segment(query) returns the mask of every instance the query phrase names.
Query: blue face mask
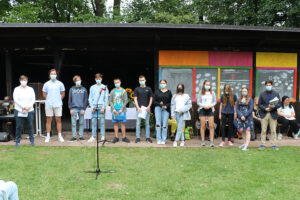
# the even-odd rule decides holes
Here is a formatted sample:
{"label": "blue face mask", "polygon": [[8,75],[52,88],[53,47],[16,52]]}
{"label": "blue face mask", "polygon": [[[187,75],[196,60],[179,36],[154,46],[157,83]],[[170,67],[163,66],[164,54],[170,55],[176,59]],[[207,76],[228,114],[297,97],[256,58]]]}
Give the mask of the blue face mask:
{"label": "blue face mask", "polygon": [[6,102],[2,104],[5,106],[9,106],[9,104],[10,103]]}
{"label": "blue face mask", "polygon": [[271,91],[272,90],[272,86],[266,86],[266,90],[269,91]]}
{"label": "blue face mask", "polygon": [[145,85],[145,81],[139,81],[140,85],[144,86]]}
{"label": "blue face mask", "polygon": [[99,84],[103,81],[101,80],[96,80],[96,83]]}
{"label": "blue face mask", "polygon": [[166,84],[160,84],[160,88],[166,88]]}
{"label": "blue face mask", "polygon": [[81,81],[76,81],[76,85],[79,86],[81,85]]}
{"label": "blue face mask", "polygon": [[117,88],[119,88],[121,84],[120,83],[116,83],[115,86]]}
{"label": "blue face mask", "polygon": [[206,85],[204,86],[205,90],[210,90],[211,87],[208,85]]}
{"label": "blue face mask", "polygon": [[224,93],[227,95],[230,93],[227,91]]}
{"label": "blue face mask", "polygon": [[55,80],[57,76],[58,75],[50,75],[51,80]]}

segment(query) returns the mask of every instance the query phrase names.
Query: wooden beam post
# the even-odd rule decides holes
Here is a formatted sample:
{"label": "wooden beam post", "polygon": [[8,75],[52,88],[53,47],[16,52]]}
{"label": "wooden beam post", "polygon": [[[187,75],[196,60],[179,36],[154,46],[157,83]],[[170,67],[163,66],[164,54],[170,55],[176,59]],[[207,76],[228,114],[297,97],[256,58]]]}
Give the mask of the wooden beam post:
{"label": "wooden beam post", "polygon": [[5,54],[5,66],[6,82],[6,89],[7,97],[8,95],[11,99],[12,97],[12,70],[11,57],[11,53],[8,51],[6,51]]}

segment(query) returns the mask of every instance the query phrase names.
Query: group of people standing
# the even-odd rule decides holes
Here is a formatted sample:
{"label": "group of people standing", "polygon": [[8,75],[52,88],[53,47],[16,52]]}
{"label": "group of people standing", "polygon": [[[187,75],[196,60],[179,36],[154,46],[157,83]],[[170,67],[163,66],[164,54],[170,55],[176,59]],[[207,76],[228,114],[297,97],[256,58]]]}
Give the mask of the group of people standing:
{"label": "group of people standing", "polygon": [[[228,139],[227,144],[233,147],[233,129],[236,128],[240,134],[245,133],[245,143],[239,147],[243,150],[248,150],[252,131],[255,125],[261,124],[261,143],[260,149],[264,149],[268,127],[271,132],[271,138],[272,148],[278,150],[276,143],[276,135],[277,119],[284,127],[291,126],[289,134],[293,134],[297,140],[300,132],[295,117],[295,112],[293,108],[289,103],[289,97],[282,97],[282,105],[280,102],[270,103],[275,98],[280,99],[279,94],[272,89],[273,82],[269,80],[265,82],[266,90],[260,94],[259,98],[254,101],[250,98],[249,91],[246,87],[242,88],[240,92],[239,98],[234,94],[230,85],[225,85],[220,99],[219,116],[221,127],[222,142],[218,145],[223,148],[226,144],[225,137],[227,132]],[[128,102],[127,92],[121,85],[121,81],[118,77],[113,80],[115,88],[109,92],[107,86],[102,83],[103,78],[102,74],[98,73],[95,76],[95,84],[91,86],[89,92],[81,83],[81,77],[77,75],[73,77],[74,86],[70,88],[68,96],[68,106],[70,111],[72,128],[72,137],[69,142],[77,141],[77,120],[79,120],[79,140],[84,141],[83,133],[84,129],[84,117],[87,107],[90,106],[92,113],[92,135],[87,142],[92,142],[96,140],[96,132],[99,123],[100,125],[101,141],[105,140],[105,114],[107,105],[111,107],[112,118],[115,136],[112,142],[115,143],[119,142],[119,124],[121,125],[122,141],[128,143],[130,142],[126,135],[126,106]],[[157,144],[166,144],[168,132],[168,125],[172,125],[172,134],[171,139],[175,148],[180,141],[180,146],[184,146],[184,133],[185,121],[191,120],[190,110],[192,107],[191,97],[185,92],[184,84],[179,83],[176,88],[176,93],[173,95],[167,86],[167,80],[160,80],[159,88],[153,93],[151,88],[146,85],[146,77],[141,75],[139,78],[139,86],[134,91],[134,100],[136,107],[136,137],[135,144],[141,141],[140,127],[142,118],[145,120],[146,142],[152,143],[150,136],[150,114],[151,106],[154,105],[154,110],[156,122],[156,136]],[[43,85],[43,95],[45,99],[46,127],[46,132],[45,143],[50,142],[50,135],[52,118],[55,117],[57,128],[59,142],[65,142],[62,133],[62,125],[61,121],[63,100],[65,96],[65,89],[64,84],[57,79],[57,72],[54,68],[49,71],[49,80]],[[21,85],[16,87],[13,94],[15,105],[16,131],[16,146],[19,146],[21,133],[23,127],[23,123],[27,122],[28,131],[31,145],[34,145],[34,133],[33,126],[35,94],[33,89],[27,85],[28,81],[28,76],[22,75],[19,80]],[[217,98],[212,89],[210,81],[205,80],[199,93],[197,99],[199,119],[201,126],[200,130],[201,134],[201,145],[205,147],[205,132],[207,123],[210,134],[210,147],[214,147],[214,137],[215,133],[214,120],[215,106],[217,103]],[[141,112],[145,112],[145,117],[140,117]],[[176,137],[173,135],[176,129]]]}

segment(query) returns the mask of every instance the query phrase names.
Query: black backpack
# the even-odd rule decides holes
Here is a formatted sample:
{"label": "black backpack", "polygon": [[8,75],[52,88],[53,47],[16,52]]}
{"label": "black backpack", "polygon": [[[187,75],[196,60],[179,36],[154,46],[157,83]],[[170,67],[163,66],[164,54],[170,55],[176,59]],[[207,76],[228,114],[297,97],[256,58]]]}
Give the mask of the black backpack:
{"label": "black backpack", "polygon": [[8,132],[0,132],[0,142],[8,142],[10,140],[10,136]]}

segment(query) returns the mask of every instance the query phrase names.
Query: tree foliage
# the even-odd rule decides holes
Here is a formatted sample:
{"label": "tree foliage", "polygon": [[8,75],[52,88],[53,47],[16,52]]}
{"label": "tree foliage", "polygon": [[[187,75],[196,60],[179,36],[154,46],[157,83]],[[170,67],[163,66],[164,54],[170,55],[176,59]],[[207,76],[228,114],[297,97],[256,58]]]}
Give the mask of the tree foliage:
{"label": "tree foliage", "polygon": [[237,25],[262,26],[300,27],[300,0],[114,0],[111,12],[106,6],[106,0],[10,0],[0,0],[0,21],[10,23],[10,22],[29,23],[54,22],[80,22],[85,23],[89,22],[100,23],[162,23],[185,24],[218,24]]}

